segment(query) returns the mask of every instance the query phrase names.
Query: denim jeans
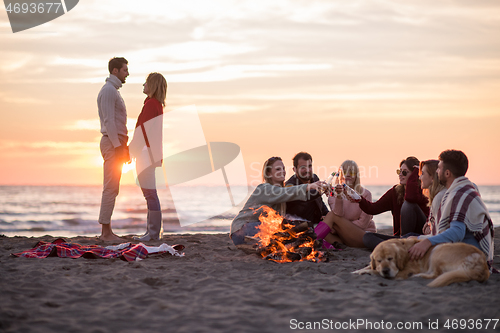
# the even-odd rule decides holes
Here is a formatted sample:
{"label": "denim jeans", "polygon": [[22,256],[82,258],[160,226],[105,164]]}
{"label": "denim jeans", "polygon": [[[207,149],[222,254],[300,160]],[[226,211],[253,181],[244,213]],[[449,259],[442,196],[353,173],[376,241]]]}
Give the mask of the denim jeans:
{"label": "denim jeans", "polygon": [[410,203],[405,200],[401,208],[401,228],[400,232],[402,236],[409,233],[415,233],[421,235],[423,227],[426,222],[427,218],[422,210],[417,203]]}
{"label": "denim jeans", "polygon": [[[371,250],[375,250],[373,249],[380,243],[386,240],[396,238],[400,238],[397,236],[387,235],[383,234],[368,232],[366,232],[363,237],[363,243],[365,247]],[[400,237],[403,238],[407,238],[411,236],[419,236],[419,234],[415,233],[408,233]]]}
{"label": "denim jeans", "polygon": [[231,238],[235,246],[236,245],[240,245],[244,243],[245,243],[245,236],[254,236],[260,231],[258,227],[259,225],[260,227],[261,222],[250,222],[248,223],[247,223],[240,229],[231,235]]}
{"label": "denim jeans", "polygon": [[150,166],[141,172],[138,176],[139,183],[144,196],[146,200],[148,210],[155,211],[160,211],[161,209],[160,202],[157,193],[156,187],[155,170],[156,169],[154,166]]}

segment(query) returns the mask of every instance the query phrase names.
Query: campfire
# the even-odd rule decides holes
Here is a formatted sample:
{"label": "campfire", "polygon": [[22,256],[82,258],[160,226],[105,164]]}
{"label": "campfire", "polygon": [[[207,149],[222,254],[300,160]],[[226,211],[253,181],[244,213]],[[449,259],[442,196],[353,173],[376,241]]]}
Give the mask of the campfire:
{"label": "campfire", "polygon": [[255,213],[260,213],[259,219],[262,223],[259,227],[259,232],[255,236],[259,241],[256,249],[257,253],[267,260],[278,262],[311,261],[315,262],[326,261],[325,253],[321,251],[322,247],[322,242],[316,239],[316,235],[310,222],[301,220],[292,220],[284,218],[272,209],[266,206],[261,206]]}

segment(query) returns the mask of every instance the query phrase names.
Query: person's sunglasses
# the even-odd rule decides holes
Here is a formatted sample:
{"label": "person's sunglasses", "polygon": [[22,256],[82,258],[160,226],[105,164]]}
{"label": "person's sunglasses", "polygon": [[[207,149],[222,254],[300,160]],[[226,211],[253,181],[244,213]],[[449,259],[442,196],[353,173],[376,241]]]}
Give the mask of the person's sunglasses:
{"label": "person's sunglasses", "polygon": [[397,175],[403,174],[401,175],[406,176],[411,172],[409,170],[405,170],[397,169],[396,171]]}

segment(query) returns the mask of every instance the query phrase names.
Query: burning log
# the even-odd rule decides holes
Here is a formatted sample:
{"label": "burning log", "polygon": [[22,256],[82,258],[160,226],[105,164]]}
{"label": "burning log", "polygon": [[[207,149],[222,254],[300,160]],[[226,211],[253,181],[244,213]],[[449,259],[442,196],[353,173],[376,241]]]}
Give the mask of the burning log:
{"label": "burning log", "polygon": [[285,218],[283,218],[283,220],[281,224],[281,227],[284,229],[289,229],[297,226],[301,226],[307,223],[308,227],[313,227],[313,223],[309,221],[305,220],[292,220]]}
{"label": "burning log", "polygon": [[310,255],[312,253],[313,249],[312,247],[301,247],[296,250],[296,252],[302,256],[300,257],[306,257]]}
{"label": "burning log", "polygon": [[257,249],[257,253],[264,257],[274,252],[285,249],[287,247],[285,247],[275,239],[272,239],[270,243],[266,246],[262,246],[258,248]]}
{"label": "burning log", "polygon": [[316,250],[322,249],[323,245],[323,244],[322,240],[315,239],[317,240],[314,241],[313,248]]}
{"label": "burning log", "polygon": [[314,240],[308,239],[293,239],[293,241],[288,243],[284,244],[287,249],[291,249],[304,247],[305,245],[306,244],[313,243]]}
{"label": "burning log", "polygon": [[313,240],[317,238],[317,237],[316,233],[315,233],[313,228],[309,228],[308,231],[304,232],[299,235],[299,238],[308,238],[313,239]]}
{"label": "burning log", "polygon": [[264,259],[269,260],[271,260],[279,262],[287,262],[292,261],[290,262],[299,261],[303,258],[300,254],[292,252],[276,252],[270,254],[265,257],[264,258]]}
{"label": "burning log", "polygon": [[287,232],[291,234],[292,236],[296,236],[296,235],[305,231],[309,230],[309,226],[308,222],[304,222],[300,224],[295,226],[294,227],[287,230]]}
{"label": "burning log", "polygon": [[273,236],[275,238],[280,238],[284,240],[286,240],[290,239],[292,235],[288,232],[276,232],[278,233],[274,233]]}

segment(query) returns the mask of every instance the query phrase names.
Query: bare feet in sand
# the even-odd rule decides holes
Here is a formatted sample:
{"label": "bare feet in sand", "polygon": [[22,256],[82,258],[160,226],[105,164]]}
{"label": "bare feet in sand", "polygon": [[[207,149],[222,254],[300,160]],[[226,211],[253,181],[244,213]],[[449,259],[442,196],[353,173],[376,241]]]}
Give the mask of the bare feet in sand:
{"label": "bare feet in sand", "polygon": [[102,232],[100,236],[98,237],[100,241],[115,242],[124,241],[124,240],[115,234],[113,232],[110,224],[102,224]]}
{"label": "bare feet in sand", "polygon": [[124,241],[124,240],[115,234],[113,233],[105,235],[103,234],[101,234],[98,238],[99,240],[104,241],[113,242],[120,241]]}

